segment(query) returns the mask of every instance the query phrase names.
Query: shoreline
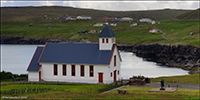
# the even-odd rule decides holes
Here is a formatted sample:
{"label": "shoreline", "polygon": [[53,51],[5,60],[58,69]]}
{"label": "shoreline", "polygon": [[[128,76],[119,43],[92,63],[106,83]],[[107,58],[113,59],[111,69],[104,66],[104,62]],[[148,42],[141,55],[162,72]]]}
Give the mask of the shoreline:
{"label": "shoreline", "polygon": [[[162,65],[170,67],[174,67],[189,71],[189,74],[200,73],[200,48],[192,45],[171,45],[151,44],[146,44],[132,45],[118,44],[118,49],[121,50],[129,52],[132,52],[136,54],[136,56],[141,57],[145,60],[148,61],[156,62],[157,64],[162,66]],[[16,37],[1,36],[0,41],[1,39],[1,44],[40,44],[44,45],[46,42],[61,43],[59,42],[70,43],[99,43],[97,42],[92,42],[85,40],[70,40],[50,39],[36,39],[32,38]]]}

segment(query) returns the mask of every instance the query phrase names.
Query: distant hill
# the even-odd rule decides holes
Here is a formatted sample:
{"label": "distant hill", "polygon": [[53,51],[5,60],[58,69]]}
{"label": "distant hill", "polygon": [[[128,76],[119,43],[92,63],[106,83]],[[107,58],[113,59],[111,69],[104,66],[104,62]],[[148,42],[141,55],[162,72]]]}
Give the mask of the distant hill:
{"label": "distant hill", "polygon": [[48,6],[34,7],[28,6],[30,7],[1,7],[1,15],[2,21],[8,21],[13,20],[15,21],[25,19],[32,17],[41,17],[45,15],[43,14],[47,14],[49,18],[50,17],[61,17],[64,15],[68,15],[72,17],[75,17],[79,15],[86,15],[90,16],[94,19],[101,19],[104,17],[131,17],[137,20],[141,18],[146,17],[156,20],[164,20],[173,19],[177,16],[181,14],[188,12],[192,10],[179,10],[171,9],[157,10],[139,11],[108,11],[102,10],[86,9],[74,8],[70,7],[52,6]]}
{"label": "distant hill", "polygon": [[179,19],[200,19],[200,8],[198,9],[193,11],[187,12],[176,17]]}

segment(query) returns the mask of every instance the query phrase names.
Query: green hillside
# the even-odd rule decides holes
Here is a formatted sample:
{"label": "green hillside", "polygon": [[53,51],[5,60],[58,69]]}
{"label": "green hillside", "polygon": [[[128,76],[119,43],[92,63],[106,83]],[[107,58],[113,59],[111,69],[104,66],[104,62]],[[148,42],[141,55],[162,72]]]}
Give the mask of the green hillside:
{"label": "green hillside", "polygon": [[176,17],[179,19],[200,19],[200,7],[199,9],[185,13],[178,16]]}
{"label": "green hillside", "polygon": [[[9,36],[14,37],[18,36],[27,38],[44,39],[49,39],[70,40],[83,40],[81,39],[97,42],[99,33],[91,34],[81,34],[77,31],[84,30],[88,31],[93,30],[99,31],[98,30],[103,30],[103,26],[94,27],[93,24],[98,23],[104,23],[103,16],[116,16],[117,13],[119,16],[128,16],[125,14],[131,14],[130,12],[118,12],[102,11],[85,9],[81,9],[65,7],[17,7],[13,8],[1,8],[2,14],[1,19],[2,17],[1,30],[1,36]],[[199,33],[200,35],[199,28],[199,19],[189,20],[168,20],[172,18],[172,15],[169,19],[168,15],[172,14],[178,10],[158,10],[156,11],[143,11],[132,13],[138,16],[144,16],[150,12],[158,12],[151,15],[156,17],[157,15],[158,19],[165,19],[164,21],[160,21],[160,24],[157,23],[153,25],[146,23],[141,23],[137,21],[137,17],[133,17],[135,21],[131,22],[116,22],[118,26],[111,26],[112,30],[114,31],[117,36],[116,39],[117,43],[126,44],[158,43],[165,44],[181,44],[188,45],[188,44],[192,45],[199,46]],[[73,17],[84,14],[84,15],[88,15],[92,16],[93,20],[89,20],[61,21],[55,21],[54,18],[57,17],[63,17],[64,14],[69,15]],[[164,36],[168,39],[164,39],[161,32],[155,33],[150,33],[149,30],[154,28],[158,28],[167,34]],[[165,14],[168,18],[160,16],[165,12],[172,12],[169,14]],[[44,17],[44,13],[48,15],[48,17],[53,19],[41,19]],[[130,26],[133,22],[137,22],[139,24],[136,26]],[[33,26],[29,27],[29,25],[31,22]],[[182,13],[187,11],[180,11],[179,13]],[[189,35],[192,31],[193,35]],[[125,13],[123,14],[119,14],[120,13]]]}
{"label": "green hillside", "polygon": [[23,20],[33,17],[41,17],[45,14],[47,14],[49,18],[50,17],[61,17],[64,15],[68,15],[72,17],[75,17],[79,15],[86,15],[90,16],[95,19],[101,19],[104,17],[131,17],[135,19],[139,19],[144,17],[148,17],[155,20],[161,20],[172,19],[179,15],[187,12],[191,10],[175,10],[171,9],[159,10],[138,11],[106,11],[102,10],[84,9],[74,8],[70,7],[52,6],[43,6],[41,7],[2,7],[1,9],[2,21],[4,22],[12,20],[16,21]]}

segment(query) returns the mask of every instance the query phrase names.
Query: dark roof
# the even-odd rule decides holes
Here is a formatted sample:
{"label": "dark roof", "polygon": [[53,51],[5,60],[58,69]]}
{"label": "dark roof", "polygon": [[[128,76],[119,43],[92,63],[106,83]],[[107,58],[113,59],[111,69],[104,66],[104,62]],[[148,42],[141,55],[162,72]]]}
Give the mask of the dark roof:
{"label": "dark roof", "polygon": [[27,71],[39,71],[40,66],[38,62],[37,64],[37,62],[43,49],[43,47],[37,47],[37,48],[33,56],[28,68]]}
{"label": "dark roof", "polygon": [[112,54],[113,52],[114,46],[113,44],[112,50],[99,50],[99,44],[84,44],[66,43],[47,43],[45,47],[44,51],[39,62],[40,63],[62,63],[79,64],[107,64],[109,65]]}
{"label": "dark roof", "polygon": [[98,37],[116,37],[116,36],[112,30],[109,26],[110,25],[105,25],[101,33],[100,33]]}

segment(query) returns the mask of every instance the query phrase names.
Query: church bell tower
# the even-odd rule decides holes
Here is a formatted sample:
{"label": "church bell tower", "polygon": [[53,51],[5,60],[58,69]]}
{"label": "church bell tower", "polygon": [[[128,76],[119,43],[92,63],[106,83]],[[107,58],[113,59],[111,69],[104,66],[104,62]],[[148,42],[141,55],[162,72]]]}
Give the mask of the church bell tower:
{"label": "church bell tower", "polygon": [[100,33],[98,37],[99,37],[99,50],[112,50],[113,44],[115,44],[115,38],[116,36],[108,24],[106,24],[103,29],[101,33]]}

